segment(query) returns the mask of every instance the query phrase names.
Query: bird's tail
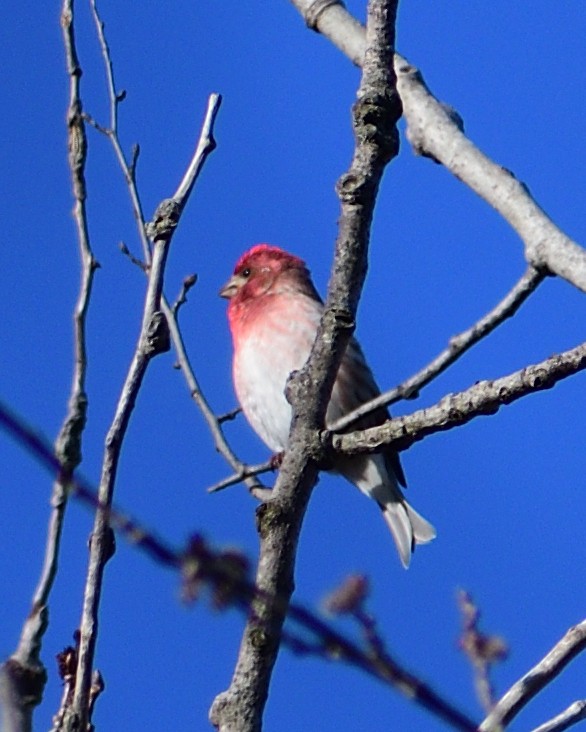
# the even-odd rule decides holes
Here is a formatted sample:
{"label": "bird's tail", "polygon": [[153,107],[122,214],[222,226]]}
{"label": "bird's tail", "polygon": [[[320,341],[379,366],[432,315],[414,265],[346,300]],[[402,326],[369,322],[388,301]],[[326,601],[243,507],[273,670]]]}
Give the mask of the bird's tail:
{"label": "bird's tail", "polygon": [[409,505],[404,499],[403,499],[390,501],[380,505],[386,522],[390,529],[402,563],[404,567],[408,568],[415,545],[428,543],[436,537],[435,528]]}

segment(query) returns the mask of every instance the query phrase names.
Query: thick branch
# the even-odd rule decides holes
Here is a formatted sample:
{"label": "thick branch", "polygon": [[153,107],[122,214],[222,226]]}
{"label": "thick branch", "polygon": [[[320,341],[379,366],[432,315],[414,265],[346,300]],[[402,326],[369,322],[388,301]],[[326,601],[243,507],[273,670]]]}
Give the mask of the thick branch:
{"label": "thick branch", "polygon": [[[417,153],[426,155],[439,162],[498,211],[518,234],[524,243],[526,260],[537,269],[544,269],[565,279],[580,289],[586,292],[586,251],[559,229],[532,197],[526,186],[517,180],[511,172],[490,160],[462,133],[460,121],[454,113],[434,97],[426,86],[419,71],[397,53],[394,61],[397,77],[397,88],[403,104],[404,116],[408,124],[408,136]],[[291,0],[310,26],[328,38],[357,65],[362,65],[366,47],[366,36],[364,27],[350,15],[341,4],[319,0]]]}
{"label": "thick branch", "polygon": [[458,427],[479,416],[494,414],[503,406],[535,392],[551,388],[559,381],[586,369],[586,342],[574,348],[496,380],[479,382],[463,392],[448,395],[435,405],[406,416],[394,418],[380,426],[343,435],[337,435],[325,430],[322,439],[336,451],[348,454],[375,452],[385,445],[392,445],[395,450],[403,450],[428,435]]}
{"label": "thick branch", "polygon": [[368,8],[367,51],[358,98],[353,110],[356,146],[350,170],[337,183],[342,208],[334,262],[324,314],[308,363],[290,382],[287,394],[293,409],[293,420],[289,443],[272,499],[261,506],[258,512],[261,546],[256,582],[260,592],[283,599],[279,606],[269,603],[260,605],[246,626],[235,671],[229,689],[217,697],[210,712],[211,722],[221,731],[253,732],[260,729],[272,671],[280,645],[280,634],[288,601],[293,591],[296,548],[304,515],[318,472],[318,464],[323,456],[316,431],[322,425],[339,364],[353,330],[356,310],[367,267],[367,251],[371,220],[379,184],[386,163],[398,152],[398,139],[395,124],[400,112],[391,60],[394,46],[394,27],[397,2],[370,0]]}
{"label": "thick branch", "polygon": [[523,707],[564,670],[569,663],[586,648],[586,620],[570,629],[542,660],[509,689],[482,723],[480,727],[480,732],[495,732],[508,724],[520,712]]}

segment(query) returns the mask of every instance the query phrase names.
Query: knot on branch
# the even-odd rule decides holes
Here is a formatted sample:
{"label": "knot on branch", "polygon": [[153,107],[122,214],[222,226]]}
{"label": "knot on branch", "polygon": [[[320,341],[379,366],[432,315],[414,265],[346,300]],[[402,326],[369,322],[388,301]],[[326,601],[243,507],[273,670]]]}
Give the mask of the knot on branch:
{"label": "knot on branch", "polygon": [[70,411],[61,429],[56,442],[55,453],[61,464],[65,475],[70,475],[81,462],[82,458],[81,443],[81,436],[85,427],[87,416],[88,399],[85,391],[81,391],[76,397],[74,402],[70,404]]}
{"label": "knot on branch", "polygon": [[287,513],[280,504],[273,500],[269,500],[257,507],[256,512],[256,527],[260,537],[264,540],[273,532],[274,528],[286,525],[288,521]]}
{"label": "knot on branch", "polygon": [[307,26],[314,31],[319,32],[318,25],[319,20],[322,13],[331,6],[338,5],[344,8],[345,6],[341,0],[315,0],[305,11],[304,18]]}
{"label": "knot on branch", "polygon": [[24,664],[14,658],[9,658],[3,665],[0,670],[0,677],[3,676],[8,679],[8,684],[12,691],[14,697],[18,699],[19,705],[25,707],[34,707],[41,703],[44,688],[47,680],[47,674],[45,669],[42,665],[30,664]]}
{"label": "knot on branch", "polygon": [[160,311],[155,311],[151,318],[145,333],[143,346],[146,357],[151,357],[170,350],[170,336],[168,324],[164,314]]}
{"label": "knot on branch", "polygon": [[170,198],[162,201],[157,208],[151,222],[147,224],[147,233],[150,239],[155,242],[160,241],[168,241],[172,235],[175,228],[177,227],[181,212],[181,206],[175,199]]}
{"label": "knot on branch", "polygon": [[358,144],[375,146],[383,160],[387,162],[397,155],[399,150],[399,136],[397,131],[396,124],[402,113],[402,106],[400,98],[396,91],[388,89],[381,93],[375,91],[362,95],[353,106],[352,110],[355,135]]}
{"label": "knot on branch", "polygon": [[355,172],[350,172],[342,175],[338,180],[336,184],[336,192],[341,203],[346,204],[358,204],[368,200],[371,194],[373,186],[372,181],[362,174]]}
{"label": "knot on branch", "polygon": [[537,390],[548,386],[551,380],[550,373],[545,369],[534,369],[527,373],[526,382],[529,387]]}
{"label": "knot on branch", "polygon": [[250,645],[258,651],[262,652],[266,651],[270,647],[271,639],[266,631],[262,628],[252,628],[249,635],[250,641]]}

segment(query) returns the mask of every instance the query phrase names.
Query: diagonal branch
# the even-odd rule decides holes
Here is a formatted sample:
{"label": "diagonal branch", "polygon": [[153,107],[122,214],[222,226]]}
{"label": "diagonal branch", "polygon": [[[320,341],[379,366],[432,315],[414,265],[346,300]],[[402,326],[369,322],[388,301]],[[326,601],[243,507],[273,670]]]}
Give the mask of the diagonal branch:
{"label": "diagonal branch", "polygon": [[[177,361],[184,375],[191,397],[197,405],[202,413],[210,431],[217,450],[229,464],[239,477],[235,482],[245,481],[252,494],[260,498],[264,489],[262,485],[255,477],[259,471],[254,471],[255,466],[248,466],[241,462],[232,449],[224,436],[221,423],[209,404],[200,386],[190,361],[182,336],[177,317],[177,313],[163,298],[162,303],[162,309],[167,319],[172,342],[177,356]],[[214,487],[218,490],[233,483],[224,482],[221,486],[219,484]]]}
{"label": "diagonal branch", "polygon": [[150,262],[151,256],[150,244],[145,229],[145,219],[136,184],[136,168],[139,152],[138,145],[134,149],[130,165],[127,160],[121,145],[118,133],[118,107],[125,97],[125,93],[117,90],[115,81],[113,64],[108,43],[105,34],[105,26],[100,16],[97,5],[97,0],[90,0],[90,4],[102,55],[106,77],[110,109],[110,128],[98,128],[109,137],[119,164],[123,171],[127,182],[132,202],[132,207],[140,233],[140,238],[145,262]]}
{"label": "diagonal branch", "polygon": [[570,629],[542,660],[509,689],[481,724],[479,728],[480,732],[491,732],[501,729],[502,725],[507,725],[520,712],[523,707],[564,670],[569,663],[579,654],[586,649],[586,619]]}
{"label": "diagonal branch", "polygon": [[364,416],[381,407],[388,406],[402,399],[409,399],[417,397],[421,389],[442,373],[472,347],[488,335],[507,319],[513,316],[529,296],[546,277],[543,273],[529,266],[525,273],[505,297],[488,313],[468,329],[451,338],[448,346],[425,367],[399,385],[387,391],[327,426],[333,432],[343,431]]}
{"label": "diagonal branch", "polygon": [[547,722],[532,730],[532,732],[563,732],[579,722],[586,719],[586,700],[579,700],[570,705],[567,709]]}
{"label": "diagonal branch", "polygon": [[210,128],[203,131],[202,138],[206,137],[208,145],[200,140],[186,174],[172,198],[164,200],[159,206],[148,229],[153,245],[141,328],[137,345],[106,440],[98,497],[100,507],[96,514],[92,536],[88,571],[81,623],[77,670],[72,705],[65,715],[64,729],[70,732],[87,727],[93,662],[97,637],[97,621],[105,566],[112,553],[112,539],[107,510],[112,503],[118,463],[124,438],[136,400],[149,364],[154,356],[169,349],[169,333],[167,321],[161,311],[164,272],[171,240],[200,168],[196,161],[209,153]]}
{"label": "diagonal branch", "polygon": [[367,50],[357,101],[353,109],[356,145],[351,166],[338,182],[337,189],[342,206],[336,250],[324,313],[308,362],[288,383],[288,397],[293,409],[292,431],[272,500],[263,504],[257,512],[261,545],[256,581],[258,590],[271,596],[282,598],[282,603],[256,605],[245,629],[234,674],[229,689],[217,696],[210,711],[210,718],[215,727],[223,732],[237,729],[241,732],[255,732],[260,729],[272,672],[279,648],[281,631],[288,603],[292,593],[296,550],[304,515],[318,475],[318,465],[323,455],[318,436],[341,358],[354,328],[354,319],[366,271],[369,233],[378,188],[385,166],[398,152],[398,136],[395,125],[400,113],[392,63],[397,3],[390,0],[371,0],[368,5]]}
{"label": "diagonal branch", "polygon": [[[131,518],[112,507],[101,507],[107,514],[111,526],[159,566],[182,573],[184,599],[192,601],[198,599],[205,584],[210,590],[211,598],[216,610],[233,606],[248,614],[251,609],[251,599],[256,598],[260,603],[274,605],[282,602],[281,598],[263,593],[248,577],[246,557],[231,549],[224,551],[214,549],[198,535],[192,537],[186,549],[179,551]],[[282,633],[282,639],[293,651],[316,654],[324,660],[342,661],[378,680],[462,732],[475,732],[478,726],[464,713],[398,662],[385,650],[383,640],[377,635],[378,652],[373,654],[372,642],[358,643],[341,633],[331,624],[324,621],[317,613],[297,603],[286,604],[284,609],[292,626]],[[34,430],[0,402],[0,429],[4,430],[51,474],[58,475],[63,470],[60,462],[54,455],[49,444]],[[68,483],[68,491],[83,504],[93,510],[100,508],[97,492],[80,474],[71,474]],[[54,728],[60,729],[58,719]]]}
{"label": "diagonal branch", "polygon": [[[562,277],[586,293],[586,251],[556,226],[531,195],[527,187],[505,168],[493,162],[464,135],[457,115],[434,97],[425,84],[419,71],[397,53],[394,61],[397,77],[397,89],[402,100],[404,116],[408,125],[408,137],[418,154],[423,154],[439,162],[499,212],[524,242],[526,260],[537,269],[543,269]],[[362,65],[367,44],[365,28],[346,11],[342,3],[337,0],[290,0],[305,19],[309,27],[323,34],[358,66]]]}
{"label": "diagonal branch", "polygon": [[242,468],[231,475],[219,481],[207,489],[209,493],[214,493],[264,473],[269,472],[275,469],[274,461],[270,459],[261,464],[251,465],[243,465]]}
{"label": "diagonal branch", "polygon": [[[107,81],[110,106],[110,127],[106,128],[94,123],[94,127],[105,134],[110,139],[120,168],[124,176],[128,189],[146,264],[150,264],[151,256],[144,215],[136,181],[136,153],[129,164],[121,146],[118,130],[118,106],[124,95],[116,88],[110,51],[104,32],[104,24],[100,16],[95,0],[91,0],[92,10],[98,34]],[[171,340],[191,396],[199,408],[208,426],[216,448],[238,475],[249,472],[249,467],[237,457],[224,436],[221,424],[204,395],[189,358],[179,326],[177,309],[170,305],[164,294],[161,300],[161,309],[168,322]],[[187,183],[196,180],[208,156],[215,147],[212,132],[214,124],[221,102],[221,95],[211,94],[208,100],[208,104],[197,149],[192,160],[192,169],[187,171],[177,193],[180,194]],[[251,474],[246,476],[245,481],[251,492],[261,499],[264,488]]]}
{"label": "diagonal branch", "polygon": [[394,418],[380,426],[343,435],[333,434],[327,430],[322,433],[322,440],[336,451],[348,454],[375,452],[385,445],[392,445],[395,450],[403,450],[428,435],[458,427],[479,416],[494,414],[502,407],[530,394],[551,388],[561,380],[586,369],[586,342],[574,348],[553,356],[537,364],[528,366],[509,375],[492,381],[480,381],[465,391],[448,395],[435,405],[406,416]]}

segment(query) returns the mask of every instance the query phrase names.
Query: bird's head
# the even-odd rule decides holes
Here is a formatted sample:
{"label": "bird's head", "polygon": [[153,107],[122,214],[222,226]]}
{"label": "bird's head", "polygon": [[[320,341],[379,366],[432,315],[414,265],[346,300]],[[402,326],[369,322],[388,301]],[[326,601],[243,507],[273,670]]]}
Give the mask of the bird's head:
{"label": "bird's head", "polygon": [[242,255],[237,263],[232,276],[219,292],[220,296],[232,300],[231,304],[242,303],[261,296],[270,291],[274,290],[274,286],[277,281],[285,283],[289,280],[296,281],[308,279],[309,275],[304,262],[299,258],[275,246],[267,244],[259,244],[254,246]]}

